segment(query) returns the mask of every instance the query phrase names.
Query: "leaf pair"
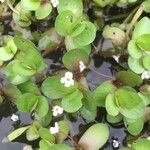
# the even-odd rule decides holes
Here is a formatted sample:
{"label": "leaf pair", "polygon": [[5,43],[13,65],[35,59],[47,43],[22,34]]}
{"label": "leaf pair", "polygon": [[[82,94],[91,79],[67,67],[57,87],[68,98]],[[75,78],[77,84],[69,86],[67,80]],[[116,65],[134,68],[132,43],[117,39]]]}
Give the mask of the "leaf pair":
{"label": "leaf pair", "polygon": [[39,115],[37,116],[43,117],[48,113],[49,107],[47,99],[43,96],[37,96],[31,93],[26,93],[22,95],[21,95],[17,103],[17,106],[20,111],[25,112],[33,112],[31,111],[37,112],[35,113]]}

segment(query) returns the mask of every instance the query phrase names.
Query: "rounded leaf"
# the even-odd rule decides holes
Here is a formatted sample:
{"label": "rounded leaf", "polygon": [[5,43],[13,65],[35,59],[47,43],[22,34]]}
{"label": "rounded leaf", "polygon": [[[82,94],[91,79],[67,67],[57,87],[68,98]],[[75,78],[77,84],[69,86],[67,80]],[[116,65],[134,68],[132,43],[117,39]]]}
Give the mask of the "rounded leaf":
{"label": "rounded leaf", "polygon": [[135,40],[131,40],[128,44],[128,52],[130,56],[137,59],[141,57],[142,57],[142,52],[140,48],[136,45],[136,41]]}
{"label": "rounded leaf", "polygon": [[39,130],[39,135],[43,140],[53,143],[55,142],[55,139],[54,134],[53,136],[47,128],[45,128],[41,127]]}
{"label": "rounded leaf", "polygon": [[105,107],[105,100],[107,95],[112,92],[116,90],[116,88],[113,84],[112,82],[108,81],[107,81],[103,83],[99,86],[97,88],[94,93],[94,99],[95,99],[98,106]]}
{"label": "rounded leaf", "polygon": [[84,46],[89,44],[93,42],[96,36],[96,28],[94,24],[88,21],[84,21],[85,25],[85,28],[80,34],[73,38],[73,41],[77,44],[81,46]]}
{"label": "rounded leaf", "polygon": [[139,48],[145,51],[150,51],[150,44],[149,40],[150,38],[150,34],[144,34],[140,36],[136,39],[136,43]]}
{"label": "rounded leaf", "polygon": [[37,97],[38,99],[38,103],[36,107],[35,112],[39,115],[37,116],[43,117],[48,113],[49,107],[48,100],[43,96],[39,96]]}
{"label": "rounded leaf", "polygon": [[118,89],[115,93],[115,98],[117,102],[121,108],[132,109],[139,105],[142,100],[136,92],[134,92],[124,89]]}
{"label": "rounded leaf", "polygon": [[140,134],[141,130],[142,131],[144,124],[144,120],[140,118],[140,119],[135,120],[132,122],[128,122],[128,120],[126,119],[124,119],[124,122],[127,129],[129,133],[135,136],[139,134]]}
{"label": "rounded leaf", "polygon": [[23,9],[33,11],[39,8],[40,4],[40,0],[21,0],[21,6]]}
{"label": "rounded leaf", "polygon": [[55,22],[55,28],[58,33],[59,34],[63,36],[69,35],[71,28],[75,21],[76,20],[72,12],[68,10],[66,11],[65,11],[59,14],[56,19]]}
{"label": "rounded leaf", "polygon": [[52,7],[50,3],[45,3],[41,5],[39,6],[41,7],[37,7],[39,8],[35,11],[35,15],[38,20],[44,19],[45,18],[51,13],[52,9]]}
{"label": "rounded leaf", "polygon": [[148,70],[150,70],[150,55],[145,55],[143,58],[143,66]]}
{"label": "rounded leaf", "polygon": [[109,129],[107,125],[100,123],[96,124],[95,124],[88,129],[83,135],[79,141],[79,143],[78,143],[83,149],[90,150],[97,150],[101,148],[107,141],[109,137]]}
{"label": "rounded leaf", "polygon": [[63,108],[66,112],[72,113],[78,111],[82,106],[82,100],[83,96],[81,92],[78,90],[76,90],[76,91],[72,93],[65,96],[62,100],[61,104]]}
{"label": "rounded leaf", "polygon": [[116,79],[122,83],[123,85],[127,85],[132,87],[136,86],[140,86],[138,85],[142,84],[143,81],[142,81],[141,77],[133,72],[129,71],[121,71],[116,74]]}
{"label": "rounded leaf", "polygon": [[134,59],[136,58],[129,57],[128,60],[128,64],[130,69],[134,72],[138,74],[141,74],[145,69],[143,65],[142,59]]}
{"label": "rounded leaf", "polygon": [[131,147],[132,149],[133,150],[149,150],[150,146],[150,141],[147,139],[139,139],[137,140],[133,143]]}
{"label": "rounded leaf", "polygon": [[81,61],[83,62],[85,66],[87,66],[89,61],[89,57],[87,53],[83,50],[77,49],[73,49],[75,50],[71,50],[66,53],[65,54],[62,59],[64,65],[68,70],[73,71],[79,71],[79,62]]}
{"label": "rounded leaf", "polygon": [[76,17],[80,17],[82,15],[83,11],[83,4],[82,0],[60,0],[59,3],[58,7],[57,8],[59,14],[64,11],[69,10],[73,12],[73,13]]}
{"label": "rounded leaf", "polygon": [[28,93],[24,93],[26,94],[21,95],[17,103],[17,109],[18,107],[19,111],[26,112],[32,112],[36,107],[38,103],[38,99],[37,96],[33,95],[35,94]]}
{"label": "rounded leaf", "polygon": [[147,17],[143,17],[136,25],[135,27],[132,35],[132,39],[135,39],[144,34],[150,34],[150,27],[149,29],[150,23],[150,19]]}
{"label": "rounded leaf", "polygon": [[114,94],[108,94],[106,98],[106,99],[105,105],[107,113],[112,116],[117,116],[119,113],[119,109],[116,105],[115,102],[115,98]]}
{"label": "rounded leaf", "polygon": [[68,94],[72,92],[76,89],[76,85],[68,87],[65,87],[61,82],[61,77],[57,76],[51,76],[53,77],[48,77],[42,84],[42,91],[44,94],[46,96],[52,99],[58,99],[63,97]]}

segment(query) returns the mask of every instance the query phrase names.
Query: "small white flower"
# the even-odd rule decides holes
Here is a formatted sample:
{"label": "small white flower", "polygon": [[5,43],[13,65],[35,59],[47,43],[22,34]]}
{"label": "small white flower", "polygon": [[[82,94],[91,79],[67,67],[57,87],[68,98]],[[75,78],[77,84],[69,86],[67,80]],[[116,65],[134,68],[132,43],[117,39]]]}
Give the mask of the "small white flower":
{"label": "small white flower", "polygon": [[114,55],[112,56],[117,63],[119,63],[119,60],[120,56]]}
{"label": "small white flower", "polygon": [[82,61],[79,61],[79,67],[81,73],[86,67]]}
{"label": "small white flower", "polygon": [[14,122],[18,121],[19,120],[19,116],[14,114],[11,116],[11,120]]}
{"label": "small white flower", "polygon": [[1,3],[4,3],[5,0],[0,0]]}
{"label": "small white flower", "polygon": [[145,70],[145,72],[144,70],[141,76],[141,79],[149,79],[150,77],[150,73],[149,72]]}
{"label": "small white flower", "polygon": [[59,131],[59,127],[57,122],[55,122],[55,126],[54,127],[50,127],[49,131],[50,131],[51,134],[57,134]]}
{"label": "small white flower", "polygon": [[69,87],[74,85],[73,74],[70,72],[66,72],[64,77],[62,77],[60,82],[63,84],[64,84],[65,87]]}
{"label": "small white flower", "polygon": [[50,0],[52,5],[54,6],[52,7],[57,7],[59,4],[59,0]]}
{"label": "small white flower", "polygon": [[27,145],[23,147],[23,150],[33,150],[31,146],[29,145]]}
{"label": "small white flower", "polygon": [[113,144],[112,142],[114,148],[118,148],[120,144],[121,143],[117,140],[113,140]]}
{"label": "small white flower", "polygon": [[57,116],[63,114],[63,108],[59,106],[54,106],[52,110],[53,112],[53,116]]}

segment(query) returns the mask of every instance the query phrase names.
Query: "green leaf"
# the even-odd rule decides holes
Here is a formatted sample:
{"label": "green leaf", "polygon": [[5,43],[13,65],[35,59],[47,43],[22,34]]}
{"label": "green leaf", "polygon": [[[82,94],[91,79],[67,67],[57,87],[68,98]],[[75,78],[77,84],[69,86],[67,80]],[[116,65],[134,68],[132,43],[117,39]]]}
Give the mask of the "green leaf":
{"label": "green leaf", "polygon": [[37,99],[38,99],[38,103],[35,109],[35,112],[39,115],[37,116],[43,117],[48,113],[49,107],[48,100],[43,96],[38,96]]}
{"label": "green leaf", "polygon": [[5,47],[0,47],[0,60],[3,61],[7,61],[13,58],[17,51],[17,48],[12,38],[11,41],[10,39]]}
{"label": "green leaf", "polygon": [[59,130],[59,131],[56,135],[56,143],[59,143],[57,144],[62,143],[63,143],[66,138],[68,137],[69,131],[69,127],[68,122],[64,120],[65,121],[60,121],[58,122]]}
{"label": "green leaf", "polygon": [[62,98],[66,95],[76,90],[76,85],[70,87],[66,87],[60,82],[61,78],[58,76],[51,76],[53,77],[48,77],[42,84],[42,91],[44,94],[46,96],[52,99],[57,99]]}
{"label": "green leaf", "polygon": [[144,34],[140,36],[136,39],[136,43],[139,48],[145,51],[150,51],[150,45],[149,41],[150,37],[150,34]]}
{"label": "green leaf", "polygon": [[83,118],[89,121],[91,121],[95,119],[97,114],[97,109],[96,102],[94,98],[94,96],[92,92],[83,88],[82,90],[81,90],[83,94],[83,98],[84,97],[82,101],[83,105],[84,106],[80,109],[81,115]]}
{"label": "green leaf", "polygon": [[26,133],[26,137],[28,141],[33,141],[39,138],[38,130],[36,126],[32,125],[31,124],[30,128],[27,129]]}
{"label": "green leaf", "polygon": [[87,53],[83,50],[77,49],[73,49],[75,50],[71,50],[68,52],[64,54],[66,55],[64,55],[62,60],[64,65],[68,70],[73,71],[79,71],[79,62],[81,61],[83,62],[85,66],[87,66],[89,62],[89,57]]}
{"label": "green leaf", "polygon": [[137,59],[141,57],[142,57],[142,52],[138,46],[136,45],[136,41],[135,40],[131,40],[128,44],[128,52],[130,56]]}
{"label": "green leaf", "polygon": [[58,6],[57,7],[58,12],[59,14],[63,12],[64,11],[69,10],[73,12],[73,13],[76,17],[80,17],[82,15],[83,11],[83,4],[82,0],[61,0]]}
{"label": "green leaf", "polygon": [[13,68],[13,64],[14,66],[15,61],[11,61],[6,67],[5,70],[6,72],[5,73],[6,77],[12,84],[17,85],[27,81],[28,79],[29,81],[30,76],[19,75],[18,72],[17,74]]}
{"label": "green leaf", "polygon": [[82,106],[82,101],[81,101],[83,97],[83,94],[78,90],[77,90],[72,93],[65,96],[62,100],[61,104],[63,108],[66,112],[72,113],[78,111]]}
{"label": "green leaf", "polygon": [[136,25],[132,35],[132,39],[136,39],[140,36],[144,34],[150,34],[150,27],[149,29],[150,23],[150,19],[147,17],[143,17]]}
{"label": "green leaf", "polygon": [[107,121],[110,123],[114,123],[112,124],[118,123],[122,121],[123,117],[121,114],[119,114],[116,116],[112,116],[108,114],[107,113],[106,119],[107,117]]}
{"label": "green leaf", "polygon": [[142,80],[140,76],[130,71],[121,71],[116,74],[116,79],[122,83],[123,85],[127,85],[132,87],[136,86],[140,86],[138,85],[142,84],[143,81]]}
{"label": "green leaf", "polygon": [[50,123],[52,119],[52,112],[50,109],[47,114],[43,117],[41,117],[36,114],[35,115],[35,120],[39,120],[37,121],[40,122],[43,127],[47,127]]}
{"label": "green leaf", "polygon": [[39,8],[35,11],[35,15],[38,20],[44,19],[45,18],[51,13],[52,9],[52,7],[50,3],[45,3],[41,5],[39,6],[41,7],[37,7]]}
{"label": "green leaf", "polygon": [[7,136],[8,141],[12,142],[10,141],[12,141],[24,133],[30,126],[25,126],[27,127],[22,127],[18,129],[17,129],[11,133]]}
{"label": "green leaf", "polygon": [[78,23],[75,22],[72,26],[71,28],[70,35],[71,37],[75,37],[81,33],[82,33],[86,26],[87,25],[83,22],[78,22],[80,23],[76,22]]}
{"label": "green leaf", "polygon": [[147,106],[150,104],[150,97],[149,99],[150,95],[148,94],[144,94],[139,92],[138,94],[141,98],[143,101],[146,107]]}
{"label": "green leaf", "polygon": [[136,58],[129,57],[128,60],[128,64],[130,69],[134,72],[138,74],[141,74],[145,69],[143,65],[142,59],[134,59]]}
{"label": "green leaf", "polygon": [[136,92],[134,92],[124,89],[118,89],[115,93],[115,99],[121,108],[132,109],[139,105],[140,104],[142,100]]}
{"label": "green leaf", "polygon": [[58,15],[55,21],[55,28],[58,33],[59,34],[63,36],[69,35],[70,31],[72,26],[76,20],[76,18],[75,18],[73,13],[71,11],[67,10],[68,11],[64,11]]}
{"label": "green leaf", "polygon": [[127,129],[129,133],[135,136],[136,135],[140,134],[141,130],[142,131],[144,124],[144,123],[143,119],[139,118],[141,119],[134,120],[133,122],[128,122],[128,119],[124,119],[124,122]]}
{"label": "green leaf", "polygon": [[41,127],[39,130],[39,134],[42,139],[49,142],[54,143],[55,142],[55,138],[50,132],[48,129]]}
{"label": "green leaf", "polygon": [[10,51],[9,53],[9,49],[6,47],[0,47],[0,61],[7,61],[13,58],[14,54],[13,55]]}
{"label": "green leaf", "polygon": [[84,149],[89,150],[97,150],[101,148],[107,141],[109,137],[109,130],[107,125],[100,123],[96,124],[95,124],[88,129],[83,135],[80,139],[78,144]]}
{"label": "green leaf", "polygon": [[52,144],[50,142],[43,140],[42,139],[39,143],[40,149],[38,150],[49,150]]}
{"label": "green leaf", "polygon": [[150,55],[145,55],[143,58],[143,66],[148,70],[150,70]]}
{"label": "green leaf", "polygon": [[66,37],[65,38],[65,43],[67,51],[69,51],[74,49],[78,49],[83,50],[89,55],[91,52],[91,45],[80,46],[74,42],[72,37],[68,36]]}
{"label": "green leaf", "polygon": [[112,92],[116,90],[116,88],[113,84],[112,82],[108,81],[107,81],[103,83],[99,86],[97,88],[94,92],[94,97],[98,106],[106,107],[105,106],[105,100],[107,95]]}
{"label": "green leaf", "polygon": [[150,141],[147,139],[143,139],[145,138],[141,139],[143,138],[137,140],[132,144],[131,149],[134,150],[149,150],[150,145]]}
{"label": "green leaf", "polygon": [[19,98],[22,94],[20,90],[14,85],[10,84],[9,84],[4,87],[3,88],[4,93],[8,96],[10,101],[16,104]]}
{"label": "green leaf", "polygon": [[94,24],[88,21],[84,21],[85,25],[85,29],[78,35],[73,38],[73,41],[78,44],[78,45],[83,46],[87,45],[93,42],[96,36],[96,28]]}
{"label": "green leaf", "polygon": [[31,76],[35,74],[36,72],[36,70],[23,65],[17,60],[14,60],[13,68],[14,72],[15,72],[22,76],[22,75],[27,76]]}
{"label": "green leaf", "polygon": [[22,95],[21,95],[17,103],[17,109],[18,107],[19,111],[26,112],[31,112],[36,108],[38,103],[38,99],[37,96],[33,95],[35,94],[30,93],[26,93]]}
{"label": "green leaf", "polygon": [[23,9],[33,11],[39,8],[40,4],[40,0],[21,0],[21,6]]}
{"label": "green leaf", "polygon": [[28,81],[27,81],[21,84],[17,85],[18,89],[24,94],[24,93],[28,93],[28,92],[32,93],[36,95],[40,95],[40,91],[35,83],[34,83],[30,80]]}
{"label": "green leaf", "polygon": [[119,113],[119,108],[116,106],[115,101],[115,95],[110,93],[110,94],[107,95],[105,105],[107,113],[112,116],[117,116]]}
{"label": "green leaf", "polygon": [[24,67],[34,70],[36,70],[37,73],[39,73],[44,70],[45,66],[45,63],[43,58],[39,52],[39,50],[30,40],[24,39],[18,36],[15,36],[14,39],[15,45],[16,43],[17,48],[21,50],[21,52],[16,56],[17,60],[19,60],[22,65],[24,65]]}
{"label": "green leaf", "polygon": [[31,25],[31,19],[30,21],[31,17],[31,12],[24,9],[23,10],[20,4],[21,3],[18,3],[15,8],[15,10],[19,12],[19,14],[18,14],[14,12],[13,13],[13,19],[16,24],[22,27],[27,27]]}
{"label": "green leaf", "polygon": [[130,119],[137,119],[143,117],[145,109],[145,104],[144,106],[143,100],[139,105],[134,107],[135,108],[129,109],[124,108],[120,109],[120,113],[124,116]]}
{"label": "green leaf", "polygon": [[144,11],[148,13],[150,13],[150,1],[149,0],[145,0],[143,3],[144,7]]}

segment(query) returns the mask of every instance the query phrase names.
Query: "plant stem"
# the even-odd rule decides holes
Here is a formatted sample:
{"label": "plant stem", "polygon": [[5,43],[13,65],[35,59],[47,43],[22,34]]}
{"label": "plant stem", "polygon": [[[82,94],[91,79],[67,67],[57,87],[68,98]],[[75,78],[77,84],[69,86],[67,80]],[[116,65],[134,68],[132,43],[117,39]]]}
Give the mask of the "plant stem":
{"label": "plant stem", "polygon": [[19,15],[19,12],[15,9],[13,7],[10,1],[6,1],[8,2],[6,3],[13,12]]}
{"label": "plant stem", "polygon": [[136,22],[142,14],[144,10],[144,7],[142,3],[139,8],[135,14],[129,26],[127,31],[126,32],[126,39],[128,39],[129,35],[129,34],[131,30],[135,24]]}

